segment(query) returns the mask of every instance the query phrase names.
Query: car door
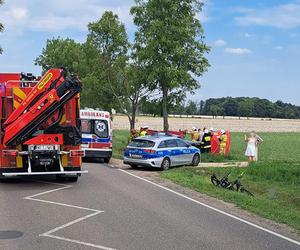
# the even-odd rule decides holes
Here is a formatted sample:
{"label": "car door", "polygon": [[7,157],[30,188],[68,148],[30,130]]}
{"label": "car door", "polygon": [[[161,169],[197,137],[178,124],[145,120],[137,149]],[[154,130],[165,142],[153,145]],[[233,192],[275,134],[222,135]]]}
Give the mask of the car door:
{"label": "car door", "polygon": [[181,164],[180,161],[180,149],[178,148],[177,141],[176,139],[169,139],[167,140],[166,141],[167,148],[169,155],[169,156],[171,160],[171,164],[172,166],[176,166]]}
{"label": "car door", "polygon": [[191,150],[188,146],[188,144],[183,141],[179,139],[177,139],[177,143],[178,147],[180,153],[178,157],[181,165],[190,164],[191,162]]}

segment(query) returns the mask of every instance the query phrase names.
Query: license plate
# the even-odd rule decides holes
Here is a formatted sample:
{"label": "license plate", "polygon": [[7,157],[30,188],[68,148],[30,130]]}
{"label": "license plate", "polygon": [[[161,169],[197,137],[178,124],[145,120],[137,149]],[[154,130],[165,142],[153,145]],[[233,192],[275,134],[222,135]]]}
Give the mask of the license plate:
{"label": "license plate", "polygon": [[130,156],[131,158],[140,159],[142,158],[142,155],[130,154]]}
{"label": "license plate", "polygon": [[35,150],[42,150],[49,151],[54,150],[54,146],[52,145],[36,145],[35,148]]}

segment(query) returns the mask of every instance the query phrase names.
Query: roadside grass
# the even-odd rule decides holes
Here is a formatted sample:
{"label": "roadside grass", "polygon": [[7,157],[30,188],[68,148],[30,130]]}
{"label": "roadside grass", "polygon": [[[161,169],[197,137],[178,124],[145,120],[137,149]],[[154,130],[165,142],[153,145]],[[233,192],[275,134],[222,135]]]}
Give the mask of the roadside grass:
{"label": "roadside grass", "polygon": [[[228,168],[194,168],[190,167],[176,168],[161,173],[161,177],[169,179],[182,186],[190,188],[199,192],[204,193],[222,200],[233,203],[242,208],[255,213],[263,217],[271,219],[278,222],[287,224],[295,229],[300,233],[300,163],[261,162],[250,165],[247,169],[234,167]],[[254,194],[254,198],[245,194],[232,191],[216,187],[210,182],[210,177],[214,172],[219,178],[230,172],[229,180],[234,180],[244,171],[241,181],[245,188]]]}
{"label": "roadside grass", "polygon": [[[242,208],[264,217],[291,226],[300,234],[300,133],[258,133],[264,139],[264,143],[259,147],[259,162],[251,164],[248,168],[240,168],[236,167],[224,168],[196,168],[188,167],[174,168],[167,171],[161,172],[161,177],[169,179],[178,184],[209,195],[225,201],[233,203]],[[244,133],[232,133],[231,153],[228,157],[218,156],[202,155],[202,162],[217,162],[246,161],[244,154],[246,146],[244,140]],[[215,187],[210,183],[210,177],[212,173],[216,173],[219,178],[230,171],[230,180],[233,180],[244,171],[243,177],[241,181],[245,188],[254,194],[254,198],[244,194],[235,192]],[[115,130],[113,136],[113,157],[123,159],[123,151],[128,141],[129,135],[129,131],[125,130]]]}
{"label": "roadside grass", "polygon": [[129,138],[129,131],[127,130],[114,130],[113,133],[113,158],[122,159],[123,159],[123,152],[128,142]]}

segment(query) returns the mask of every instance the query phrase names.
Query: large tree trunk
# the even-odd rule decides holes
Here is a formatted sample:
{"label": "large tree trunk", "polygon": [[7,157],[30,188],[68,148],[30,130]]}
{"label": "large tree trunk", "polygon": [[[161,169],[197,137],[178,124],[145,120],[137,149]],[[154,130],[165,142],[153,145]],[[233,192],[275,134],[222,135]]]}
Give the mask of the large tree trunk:
{"label": "large tree trunk", "polygon": [[168,131],[169,130],[168,115],[167,105],[168,103],[168,91],[167,87],[163,86],[162,88],[163,94],[162,106],[163,116],[163,123],[164,131]]}
{"label": "large tree trunk", "polygon": [[138,105],[136,103],[132,103],[132,110],[130,122],[130,129],[135,129],[136,114]]}

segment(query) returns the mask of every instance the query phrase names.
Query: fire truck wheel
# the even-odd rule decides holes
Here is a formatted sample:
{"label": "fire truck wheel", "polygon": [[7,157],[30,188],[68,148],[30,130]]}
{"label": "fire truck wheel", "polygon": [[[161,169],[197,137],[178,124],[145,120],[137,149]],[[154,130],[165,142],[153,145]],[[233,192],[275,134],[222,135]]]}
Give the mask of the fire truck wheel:
{"label": "fire truck wheel", "polygon": [[77,182],[78,180],[78,176],[68,176],[56,175],[56,179],[59,181],[63,181],[63,182],[67,181],[72,182]]}
{"label": "fire truck wheel", "polygon": [[78,180],[78,176],[73,176],[71,177],[67,177],[67,180],[71,182],[77,182]]}
{"label": "fire truck wheel", "polygon": [[5,180],[5,175],[4,177],[1,173],[0,175],[0,182]]}
{"label": "fire truck wheel", "polygon": [[109,156],[108,158],[104,158],[104,163],[109,163],[109,162],[111,158]]}

